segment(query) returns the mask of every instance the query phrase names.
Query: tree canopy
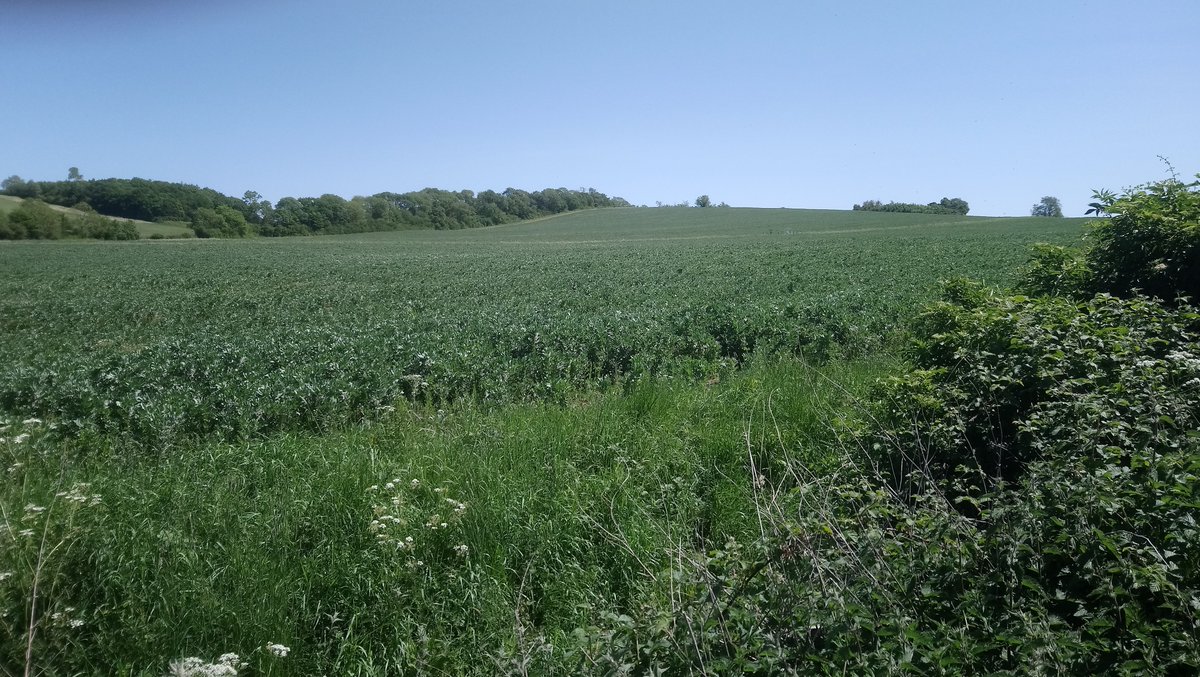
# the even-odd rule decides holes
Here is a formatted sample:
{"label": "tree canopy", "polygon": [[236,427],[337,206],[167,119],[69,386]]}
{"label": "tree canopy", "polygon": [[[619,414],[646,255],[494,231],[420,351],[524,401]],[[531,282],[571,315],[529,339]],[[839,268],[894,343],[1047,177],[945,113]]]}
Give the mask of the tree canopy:
{"label": "tree canopy", "polygon": [[1031,208],[1031,215],[1041,217],[1055,217],[1062,218],[1063,214],[1060,202],[1057,197],[1049,196],[1043,196],[1040,201]]}
{"label": "tree canopy", "polygon": [[871,211],[909,213],[940,214],[966,215],[969,211],[969,204],[963,198],[950,198],[944,197],[939,201],[923,205],[914,203],[903,203],[893,202],[883,203],[878,200],[867,200],[862,203],[854,205],[852,209],[856,211]]}
{"label": "tree canopy", "polygon": [[65,181],[25,181],[14,175],[3,181],[2,193],[64,206],[87,205],[99,213],[109,216],[150,221],[188,221],[200,236],[230,237],[256,233],[268,236],[346,233],[417,228],[456,229],[495,225],[583,209],[630,206],[623,198],[611,197],[592,188],[584,189],[549,188],[532,192],[511,188],[498,192],[489,190],[476,194],[471,190],[450,191],[433,188],[404,193],[384,192],[348,200],[332,193],[314,197],[284,197],[273,205],[255,191],[246,191],[240,199],[193,185],[141,179],[120,179],[82,180],[82,176]]}

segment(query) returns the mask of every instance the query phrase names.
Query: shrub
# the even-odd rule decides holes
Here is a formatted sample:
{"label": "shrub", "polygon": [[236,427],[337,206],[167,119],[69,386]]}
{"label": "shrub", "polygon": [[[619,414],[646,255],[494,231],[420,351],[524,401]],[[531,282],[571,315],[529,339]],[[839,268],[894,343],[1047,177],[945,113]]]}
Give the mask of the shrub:
{"label": "shrub", "polygon": [[1109,218],[1095,222],[1090,232],[1091,246],[1083,250],[1044,245],[1037,248],[1020,289],[1028,293],[1066,295],[1081,299],[1103,292],[1125,297],[1141,294],[1161,299],[1172,305],[1179,297],[1200,298],[1200,180],[1187,183],[1172,178],[1130,189],[1118,197],[1104,190],[1095,194],[1104,201],[1096,203],[1095,212],[1111,214]]}

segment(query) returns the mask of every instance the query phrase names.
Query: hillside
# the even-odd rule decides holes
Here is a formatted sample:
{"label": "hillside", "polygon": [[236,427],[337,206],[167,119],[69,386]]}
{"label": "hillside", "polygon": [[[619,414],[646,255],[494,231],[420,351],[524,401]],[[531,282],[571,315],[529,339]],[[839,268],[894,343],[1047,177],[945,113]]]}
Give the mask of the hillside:
{"label": "hillside", "polygon": [[[102,216],[132,223],[136,228],[141,238],[159,237],[170,238],[191,237],[193,234],[191,229],[185,223],[173,222],[156,223],[101,214]],[[24,202],[24,198],[7,195],[0,195],[0,215],[9,213],[15,210]],[[65,206],[50,204],[50,208],[56,212],[75,218],[83,218],[89,215],[85,212]]]}

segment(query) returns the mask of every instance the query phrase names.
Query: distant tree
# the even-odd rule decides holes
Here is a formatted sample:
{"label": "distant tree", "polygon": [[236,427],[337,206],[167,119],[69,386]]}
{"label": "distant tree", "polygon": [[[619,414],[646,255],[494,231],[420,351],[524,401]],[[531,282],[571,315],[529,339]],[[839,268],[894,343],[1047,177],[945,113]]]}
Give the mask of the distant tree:
{"label": "distant tree", "polygon": [[72,166],[68,170],[68,181],[82,181],[83,177],[80,171],[77,167]]}
{"label": "distant tree", "polygon": [[695,199],[695,206],[701,208],[706,208],[712,206],[710,198],[708,195],[701,195]]}
{"label": "distant tree", "polygon": [[272,206],[270,201],[264,199],[257,191],[246,190],[242,198],[242,202],[244,206],[241,210],[248,221],[253,223],[260,224],[266,220],[272,210]]}
{"label": "distant tree", "polygon": [[966,215],[969,211],[969,206],[967,202],[960,198],[948,198],[944,197],[936,204],[952,213]]}
{"label": "distant tree", "polygon": [[1063,214],[1060,202],[1057,197],[1049,196],[1043,196],[1040,201],[1031,208],[1031,215],[1042,217],[1055,217],[1062,218]]}
{"label": "distant tree", "polygon": [[943,197],[940,201],[924,204],[890,202],[885,204],[878,200],[867,200],[862,203],[854,205],[852,209],[856,211],[871,211],[901,213],[913,213],[951,215],[966,215],[969,211],[969,204],[961,198],[949,198]]}
{"label": "distant tree", "polygon": [[20,176],[12,175],[0,183],[0,192],[11,196],[23,198],[36,198],[40,197],[41,185],[35,181],[25,181]]}

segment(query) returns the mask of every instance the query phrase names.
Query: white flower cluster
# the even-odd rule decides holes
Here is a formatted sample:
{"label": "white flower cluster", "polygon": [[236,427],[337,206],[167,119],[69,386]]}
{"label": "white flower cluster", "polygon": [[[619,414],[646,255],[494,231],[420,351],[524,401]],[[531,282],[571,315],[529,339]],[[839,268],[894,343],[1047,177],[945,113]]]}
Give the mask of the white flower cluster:
{"label": "white flower cluster", "polygon": [[[171,661],[165,677],[236,677],[239,671],[247,667],[248,663],[235,653],[227,653],[222,655],[215,661],[211,663],[200,658],[192,657]],[[265,652],[277,658],[286,658],[292,649],[282,644],[276,643],[268,643],[261,648]]]}
{"label": "white flower cluster", "polygon": [[[31,435],[29,432],[22,432],[11,437],[0,437],[0,444],[22,444],[30,439]],[[43,423],[42,419],[36,418],[26,418],[20,422],[21,426],[36,426]],[[6,432],[14,425],[6,421],[0,420],[0,433]]]}
{"label": "white flower cluster", "polygon": [[77,611],[75,607],[68,606],[61,611],[57,611],[51,614],[51,621],[56,625],[72,628],[77,628],[81,627],[86,623],[82,620],[71,616]]}
{"label": "white flower cluster", "polygon": [[216,661],[211,663],[199,658],[191,657],[176,660],[171,662],[165,677],[236,677],[237,672],[248,665],[235,653],[226,653],[219,657]]}
{"label": "white flower cluster", "polygon": [[101,496],[98,494],[90,493],[90,483],[75,483],[69,490],[58,492],[56,496],[77,504],[81,506],[92,507],[101,504]]}
{"label": "white flower cluster", "polygon": [[[421,481],[415,478],[406,482],[401,478],[395,478],[381,485],[373,485],[367,488],[368,494],[383,493],[373,508],[374,516],[368,527],[378,542],[409,553],[409,567],[423,566],[424,562],[414,558],[419,541],[415,533],[403,534],[404,530],[411,525],[423,524],[424,530],[435,531],[450,529],[469,509],[466,503],[447,496],[448,489],[442,486],[423,490]],[[451,513],[445,516],[440,512],[425,512],[434,500],[449,506]],[[465,557],[468,553],[467,545],[460,545],[453,548],[455,555]]]}
{"label": "white flower cluster", "polygon": [[1176,350],[1168,353],[1167,358],[1187,370],[1194,372],[1200,372],[1200,357],[1196,356],[1191,353],[1180,350]]}

